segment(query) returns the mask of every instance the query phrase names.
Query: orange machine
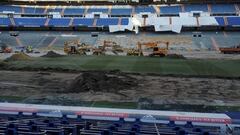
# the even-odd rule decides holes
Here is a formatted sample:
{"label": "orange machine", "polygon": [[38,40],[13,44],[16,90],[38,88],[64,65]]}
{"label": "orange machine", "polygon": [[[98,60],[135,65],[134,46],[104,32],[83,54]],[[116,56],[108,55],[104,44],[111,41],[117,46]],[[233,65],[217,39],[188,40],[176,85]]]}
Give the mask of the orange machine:
{"label": "orange machine", "polygon": [[0,53],[11,53],[12,52],[12,48],[4,45],[2,46],[1,47]]}
{"label": "orange machine", "polygon": [[219,48],[220,52],[224,53],[225,54],[240,54],[240,45],[236,46],[227,48]]}
{"label": "orange machine", "polygon": [[[158,56],[163,57],[167,55],[168,55],[169,43],[170,42],[161,41],[158,41],[154,42],[138,42],[137,47],[138,45],[139,55],[139,56],[143,55],[143,50],[142,46],[146,46],[145,47],[153,50],[152,51],[149,55],[150,56]],[[160,44],[164,44],[167,46],[163,47],[160,47]]]}

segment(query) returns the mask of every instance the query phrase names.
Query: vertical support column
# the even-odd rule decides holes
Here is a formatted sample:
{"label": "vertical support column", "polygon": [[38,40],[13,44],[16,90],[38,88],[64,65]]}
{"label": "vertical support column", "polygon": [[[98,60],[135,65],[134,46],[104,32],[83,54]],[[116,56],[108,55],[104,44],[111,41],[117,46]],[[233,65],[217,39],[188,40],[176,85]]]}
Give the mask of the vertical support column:
{"label": "vertical support column", "polygon": [[228,26],[228,22],[227,17],[223,17],[225,26]]}
{"label": "vertical support column", "polygon": [[46,26],[44,27],[47,27],[49,23],[50,19],[48,17],[47,19],[44,25]]}
{"label": "vertical support column", "polygon": [[211,13],[212,12],[211,5],[210,4],[206,5],[208,6],[208,12]]}
{"label": "vertical support column", "polygon": [[120,17],[119,16],[118,25],[121,25],[122,19],[122,17]]}

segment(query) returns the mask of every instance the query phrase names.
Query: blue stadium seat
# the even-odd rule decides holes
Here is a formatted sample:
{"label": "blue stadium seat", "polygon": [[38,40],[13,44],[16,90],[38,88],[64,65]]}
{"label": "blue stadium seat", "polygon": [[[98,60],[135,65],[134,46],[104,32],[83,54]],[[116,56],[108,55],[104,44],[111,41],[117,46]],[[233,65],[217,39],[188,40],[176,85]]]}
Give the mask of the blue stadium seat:
{"label": "blue stadium seat", "polygon": [[228,25],[233,25],[231,26],[236,25],[240,26],[240,17],[227,17]]}
{"label": "blue stadium seat", "polygon": [[36,14],[44,14],[45,9],[43,8],[36,8],[35,11]]}
{"label": "blue stadium seat", "polygon": [[84,8],[66,8],[64,12],[65,15],[83,15],[85,10]]}
{"label": "blue stadium seat", "polygon": [[92,26],[93,24],[94,19],[90,18],[75,18],[73,21],[73,25],[76,26]]}
{"label": "blue stadium seat", "polygon": [[185,6],[185,12],[198,11],[208,12],[208,6],[205,4],[188,4],[186,5]]}
{"label": "blue stadium seat", "polygon": [[12,25],[10,19],[8,18],[0,18],[0,26],[7,26]]}
{"label": "blue stadium seat", "polygon": [[219,26],[225,26],[224,19],[223,17],[215,17],[216,21],[218,22]]}
{"label": "blue stadium seat", "polygon": [[17,6],[11,6],[3,5],[5,6],[0,6],[0,12],[7,11],[9,11],[17,13],[21,13],[22,11],[21,7]]}
{"label": "blue stadium seat", "polygon": [[121,25],[128,25],[129,21],[129,19],[127,18],[122,18],[121,23]]}
{"label": "blue stadium seat", "polygon": [[161,6],[160,9],[160,14],[179,14],[177,13],[182,12],[182,10],[180,6]]}
{"label": "blue stadium seat", "polygon": [[53,18],[55,19],[50,19],[49,23],[48,24],[49,26],[60,27],[69,27],[70,19],[71,18]]}
{"label": "blue stadium seat", "polygon": [[14,19],[16,26],[32,26],[36,27],[37,25],[37,27],[44,26],[45,22],[46,22],[46,18],[14,18]]}
{"label": "blue stadium seat", "polygon": [[112,8],[111,11],[111,15],[125,15],[130,16],[132,13],[132,9],[130,8]]}
{"label": "blue stadium seat", "polygon": [[35,12],[35,8],[31,7],[25,7],[24,9],[24,13],[30,14],[34,14]]}
{"label": "blue stadium seat", "polygon": [[136,8],[135,6],[135,11],[136,13],[145,12],[155,13],[156,12],[153,6],[137,6]]}
{"label": "blue stadium seat", "polygon": [[212,4],[211,7],[211,12],[214,13],[235,13],[236,11],[236,10],[233,4]]}
{"label": "blue stadium seat", "polygon": [[114,25],[118,25],[118,20],[120,19],[116,18],[99,18],[98,20],[97,18],[97,22],[96,25],[99,26],[105,26]]}
{"label": "blue stadium seat", "polygon": [[97,12],[108,13],[108,8],[89,8],[88,11],[88,13]]}

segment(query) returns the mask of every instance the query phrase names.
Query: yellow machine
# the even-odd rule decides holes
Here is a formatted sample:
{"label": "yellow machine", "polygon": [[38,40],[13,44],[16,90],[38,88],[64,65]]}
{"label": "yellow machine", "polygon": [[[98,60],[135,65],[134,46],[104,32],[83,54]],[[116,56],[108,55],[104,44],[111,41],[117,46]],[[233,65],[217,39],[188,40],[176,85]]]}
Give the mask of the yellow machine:
{"label": "yellow machine", "polygon": [[107,48],[109,47],[110,49],[111,47],[111,51],[116,54],[119,52],[123,52],[124,51],[122,47],[115,42],[114,41],[110,41],[104,40],[103,45],[98,47],[99,48],[94,48],[93,50],[93,54],[96,55],[105,55],[106,49]]}
{"label": "yellow machine", "polygon": [[[127,53],[127,55],[138,56],[143,56],[143,47],[144,45],[145,49],[150,49],[151,51],[149,55],[150,56],[158,56],[163,57],[167,55],[168,55],[169,43],[169,42],[160,41],[157,41],[153,42],[138,42],[137,45],[137,49],[135,48],[129,49]],[[160,44],[164,44],[167,46],[163,47],[160,47]]]}
{"label": "yellow machine", "polygon": [[78,40],[74,40],[70,41],[66,41],[64,44],[64,52],[67,54],[73,54],[86,55],[86,52],[89,52],[92,48],[91,46],[87,45],[84,43],[80,43],[80,41]]}

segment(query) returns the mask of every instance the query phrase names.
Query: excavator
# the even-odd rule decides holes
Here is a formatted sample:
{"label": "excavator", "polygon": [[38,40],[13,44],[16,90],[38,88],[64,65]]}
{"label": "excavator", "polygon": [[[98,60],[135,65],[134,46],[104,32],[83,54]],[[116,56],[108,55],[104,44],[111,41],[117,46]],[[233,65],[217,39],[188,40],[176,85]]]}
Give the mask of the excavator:
{"label": "excavator", "polygon": [[70,41],[66,41],[64,44],[64,52],[67,54],[71,55],[73,54],[86,55],[86,52],[89,52],[92,47],[88,45],[87,45],[84,43],[80,43],[80,41],[78,40],[72,40]]}
{"label": "excavator", "polygon": [[[137,45],[137,49],[130,49],[127,53],[127,55],[139,56],[143,56],[144,55],[143,52],[143,47],[144,45],[145,49],[149,49],[148,50],[150,49],[150,54],[149,52],[148,56],[158,56],[163,57],[168,55],[169,46],[169,42],[161,41],[157,41],[153,42],[138,42]],[[160,44],[164,44],[167,46],[165,47],[160,47]]]}

